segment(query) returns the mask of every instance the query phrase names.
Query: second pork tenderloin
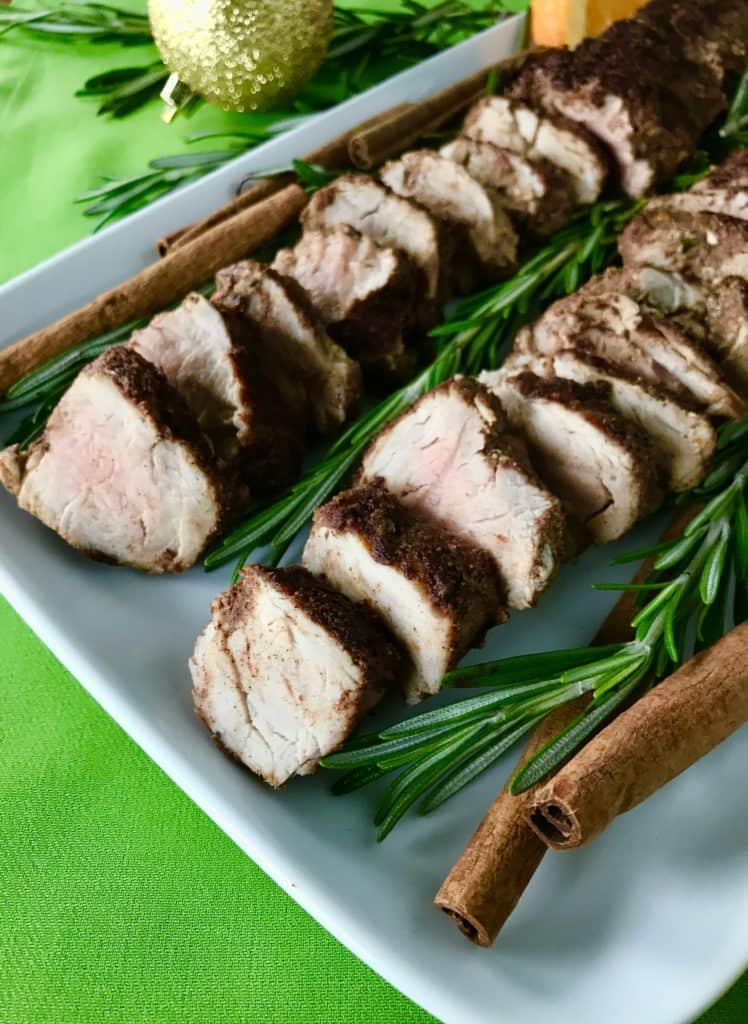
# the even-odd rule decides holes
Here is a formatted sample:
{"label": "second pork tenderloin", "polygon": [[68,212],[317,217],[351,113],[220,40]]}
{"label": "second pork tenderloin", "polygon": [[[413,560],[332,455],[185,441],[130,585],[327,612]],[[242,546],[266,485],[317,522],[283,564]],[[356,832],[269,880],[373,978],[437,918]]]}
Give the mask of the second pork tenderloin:
{"label": "second pork tenderloin", "polygon": [[609,388],[608,399],[612,407],[621,415],[635,424],[650,437],[668,489],[677,492],[684,491],[696,486],[706,473],[716,446],[716,431],[706,416],[685,406],[668,394],[654,387],[624,367],[608,363],[581,348],[567,348],[552,356],[517,354],[506,361],[505,369],[515,372],[529,370],[540,376],[565,378],[583,385],[601,381]]}
{"label": "second pork tenderloin", "polygon": [[520,331],[515,341],[515,349],[520,352],[553,355],[568,347],[578,347],[607,362],[621,367],[686,404],[691,404],[716,417],[738,418],[744,410],[744,401],[735,391],[714,362],[695,341],[673,322],[650,309],[643,308],[632,298],[615,287],[617,271],[594,277],[577,292],[553,303],[537,321]]}

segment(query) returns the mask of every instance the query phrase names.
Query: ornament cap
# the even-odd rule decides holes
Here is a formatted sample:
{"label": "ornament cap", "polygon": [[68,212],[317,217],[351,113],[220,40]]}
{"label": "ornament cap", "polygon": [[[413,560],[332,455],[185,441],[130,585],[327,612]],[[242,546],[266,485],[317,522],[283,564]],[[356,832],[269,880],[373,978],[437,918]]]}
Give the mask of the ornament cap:
{"label": "ornament cap", "polygon": [[178,113],[192,98],[194,94],[190,88],[182,81],[176,73],[171,73],[160,93],[160,97],[165,102],[161,114],[161,119],[168,124],[172,122]]}

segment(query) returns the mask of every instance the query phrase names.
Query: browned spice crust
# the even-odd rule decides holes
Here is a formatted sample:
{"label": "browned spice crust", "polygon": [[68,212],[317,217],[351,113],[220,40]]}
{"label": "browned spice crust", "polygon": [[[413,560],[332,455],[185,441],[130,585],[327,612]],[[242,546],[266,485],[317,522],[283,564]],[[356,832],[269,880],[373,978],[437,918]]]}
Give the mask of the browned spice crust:
{"label": "browned spice crust", "polygon": [[748,148],[737,148],[726,159],[712,169],[707,178],[702,180],[699,184],[698,190],[727,190],[732,191],[735,187],[736,179],[743,181],[748,177]]}
{"label": "browned spice crust", "polygon": [[529,371],[523,371],[512,378],[522,395],[530,399],[540,399],[559,403],[583,415],[585,419],[617,442],[631,451],[638,465],[653,465],[655,447],[649,437],[632,422],[614,411],[609,402],[611,387],[605,380],[582,384],[565,378],[554,377],[542,378]]}
{"label": "browned spice crust", "polygon": [[298,476],[305,451],[305,417],[284,399],[269,367],[265,366],[252,340],[252,328],[240,313],[220,310],[233,344],[231,355],[240,382],[241,400],[245,408],[251,409],[251,415],[244,420],[250,429],[250,439],[237,460],[237,471],[249,484],[254,493],[271,494],[284,487]]}
{"label": "browned spice crust", "polygon": [[499,622],[507,618],[500,601],[500,586],[493,560],[485,553],[469,544],[459,540],[410,513],[382,486],[381,481],[374,481],[342,493],[315,512],[314,525],[357,535],[378,563],[394,567],[406,577],[421,587],[433,605],[459,618],[472,614],[476,595],[480,595],[488,616]]}

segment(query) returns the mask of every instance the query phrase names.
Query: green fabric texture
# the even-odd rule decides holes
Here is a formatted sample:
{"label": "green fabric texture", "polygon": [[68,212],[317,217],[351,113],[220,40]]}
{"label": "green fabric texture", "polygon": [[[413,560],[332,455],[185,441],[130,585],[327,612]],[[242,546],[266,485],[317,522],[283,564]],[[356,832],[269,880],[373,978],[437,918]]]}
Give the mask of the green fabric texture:
{"label": "green fabric texture", "polygon": [[[5,1024],[256,1024],[319,1024],[335,1020],[350,1024],[425,1024],[432,1019],[382,981],[305,914],[208,820],[90,699],[6,604],[0,601],[0,1023]],[[187,149],[183,137],[191,132],[241,123],[241,118],[203,107],[189,122],[162,125],[155,104],[121,122],[95,117],[94,101],[72,97],[85,78],[111,67],[147,63],[151,49],[41,42],[14,33],[0,38],[1,191],[0,280],[6,280],[87,234],[91,225],[71,200],[104,174],[122,176],[140,171],[150,158]],[[702,1024],[737,1024],[748,1016],[748,980],[744,979],[703,1018]]]}

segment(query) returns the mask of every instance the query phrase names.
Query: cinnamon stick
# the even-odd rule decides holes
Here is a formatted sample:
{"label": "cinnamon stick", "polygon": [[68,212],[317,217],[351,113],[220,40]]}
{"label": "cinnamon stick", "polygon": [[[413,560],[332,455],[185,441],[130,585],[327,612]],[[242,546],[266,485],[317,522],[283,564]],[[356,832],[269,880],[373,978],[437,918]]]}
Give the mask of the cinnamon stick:
{"label": "cinnamon stick", "polygon": [[[435,904],[453,920],[462,934],[475,944],[484,947],[491,946],[525,890],[546,852],[546,846],[527,825],[524,814],[526,795],[513,798],[505,787],[497,797],[435,896]],[[515,771],[538,752],[552,737],[568,725],[584,707],[583,698],[563,706],[543,720],[532,734]]]}
{"label": "cinnamon stick", "polygon": [[183,246],[208,230],[224,222],[231,217],[279,191],[294,180],[294,176],[289,173],[259,180],[218,209],[203,219],[169,234],[157,240],[156,246],[158,254],[162,257],[177,248]]}
{"label": "cinnamon stick", "polygon": [[246,256],[259,246],[270,240],[298,216],[306,201],[305,191],[299,185],[293,184],[234,216],[229,223],[219,224],[159,261],[149,265],[126,281],[116,286],[70,314],[0,351],[0,394],[4,392],[28,372],[79,343],[135,319],[151,315],[163,309],[206,281],[219,269]]}
{"label": "cinnamon stick", "polygon": [[[513,797],[505,787],[497,797],[435,896],[435,904],[454,920],[461,932],[475,944],[486,947],[492,945],[536,871],[547,849],[546,845],[531,829],[526,819],[526,812],[535,790]],[[581,698],[560,708],[537,726],[516,767],[515,772],[579,714],[588,698]],[[602,645],[629,641],[632,636],[630,623],[634,613],[635,594],[624,592],[596,634],[594,643]],[[678,537],[699,507],[690,507],[674,516],[660,539],[666,541]],[[650,559],[642,563],[632,582],[642,582],[652,570],[654,560]]]}
{"label": "cinnamon stick", "polygon": [[708,649],[696,655],[610,723],[559,771],[550,782],[538,788],[526,807],[526,820],[543,842],[556,851],[578,847],[597,837],[616,817],[638,805],[718,745],[748,721],[748,623],[742,623]]}
{"label": "cinnamon stick", "polygon": [[351,162],[361,170],[370,170],[387,159],[404,151],[421,137],[435,131],[451,120],[484,94],[490,73],[494,70],[506,75],[515,73],[521,66],[530,51],[524,50],[506,59],[491,69],[484,69],[420,102],[412,104],[384,119],[378,124],[353,133],[348,149]]}
{"label": "cinnamon stick", "polygon": [[[156,246],[159,255],[163,257],[169,252],[190,242],[206,231],[227,221],[236,214],[278,191],[295,180],[295,175],[289,173],[258,180],[208,216],[159,239]],[[357,127],[349,130],[322,146],[315,149],[302,158],[305,162],[318,165],[328,170],[342,169],[349,166],[348,143],[354,134],[395,114],[411,104],[399,104],[387,111],[380,113]]]}

